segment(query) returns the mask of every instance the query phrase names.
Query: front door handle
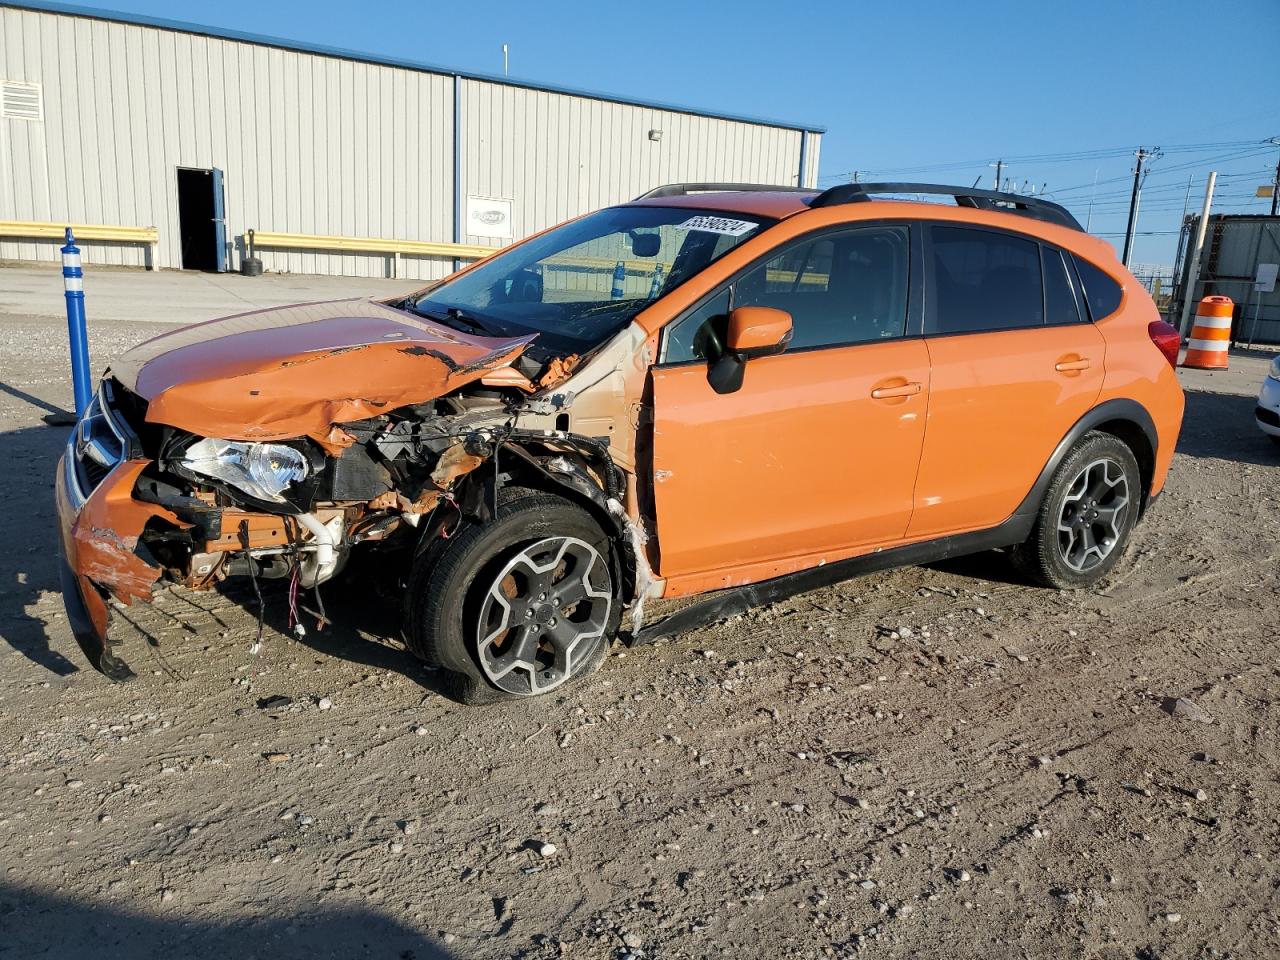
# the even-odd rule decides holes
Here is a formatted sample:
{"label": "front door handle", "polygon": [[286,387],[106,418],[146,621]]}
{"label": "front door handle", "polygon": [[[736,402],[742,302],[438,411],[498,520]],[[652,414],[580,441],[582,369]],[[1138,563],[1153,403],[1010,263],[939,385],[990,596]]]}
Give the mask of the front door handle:
{"label": "front door handle", "polygon": [[1059,361],[1055,366],[1055,370],[1059,372],[1073,372],[1086,370],[1090,368],[1090,362],[1088,358],[1078,358],[1080,359]]}
{"label": "front door handle", "polygon": [[885,399],[911,396],[920,393],[922,386],[920,382],[909,382],[896,386],[875,388],[871,392],[871,398],[876,399]]}

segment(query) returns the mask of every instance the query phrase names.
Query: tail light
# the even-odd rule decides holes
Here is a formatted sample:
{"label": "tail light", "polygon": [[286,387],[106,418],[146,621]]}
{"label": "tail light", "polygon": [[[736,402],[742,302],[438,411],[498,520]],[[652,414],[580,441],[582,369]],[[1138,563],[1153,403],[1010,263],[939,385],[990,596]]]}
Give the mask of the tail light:
{"label": "tail light", "polygon": [[1155,346],[1160,350],[1172,367],[1176,369],[1181,342],[1181,338],[1178,329],[1162,319],[1148,323],[1148,335]]}

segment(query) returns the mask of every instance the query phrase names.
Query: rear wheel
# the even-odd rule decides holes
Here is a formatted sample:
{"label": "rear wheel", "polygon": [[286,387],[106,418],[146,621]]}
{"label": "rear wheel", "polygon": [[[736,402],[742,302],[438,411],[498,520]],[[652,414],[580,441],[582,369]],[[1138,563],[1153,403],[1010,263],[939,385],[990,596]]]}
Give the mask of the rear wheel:
{"label": "rear wheel", "polygon": [[547,693],[598,668],[618,628],[621,612],[608,538],[587,511],[559,497],[532,491],[519,491],[501,504],[493,522],[468,527],[418,561],[424,567],[414,572],[408,638],[411,649],[428,662],[446,671],[450,692],[465,703],[479,703]]}
{"label": "rear wheel", "polygon": [[1142,494],[1139,468],[1130,447],[1110,434],[1091,431],[1070,452],[1053,475],[1029,539],[1013,550],[1014,563],[1030,578],[1045,585],[1061,589],[1076,589],[1090,586],[1109,573],[1121,557],[1137,518]]}

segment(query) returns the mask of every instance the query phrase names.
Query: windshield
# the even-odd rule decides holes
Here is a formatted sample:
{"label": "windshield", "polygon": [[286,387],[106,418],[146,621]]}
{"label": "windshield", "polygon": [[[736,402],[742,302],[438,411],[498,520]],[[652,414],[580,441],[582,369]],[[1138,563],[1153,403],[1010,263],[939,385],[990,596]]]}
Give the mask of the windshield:
{"label": "windshield", "polygon": [[639,312],[773,221],[757,217],[666,206],[628,206],[604,209],[550,231],[452,280],[447,281],[405,304],[417,313],[475,332],[491,335],[541,334],[531,350],[546,355],[582,353],[598,345],[629,322]]}

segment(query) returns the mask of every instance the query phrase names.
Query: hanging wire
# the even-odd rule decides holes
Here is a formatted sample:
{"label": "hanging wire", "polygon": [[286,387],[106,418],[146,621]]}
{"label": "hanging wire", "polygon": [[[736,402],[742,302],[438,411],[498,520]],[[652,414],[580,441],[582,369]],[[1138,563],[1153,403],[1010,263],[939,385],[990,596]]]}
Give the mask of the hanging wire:
{"label": "hanging wire", "polygon": [[256,562],[250,553],[249,527],[247,520],[241,520],[238,530],[239,540],[246,554],[247,566],[249,576],[256,599],[256,610],[257,618],[255,639],[250,648],[251,654],[257,655],[262,647],[264,632],[264,601],[258,581],[255,566]]}

